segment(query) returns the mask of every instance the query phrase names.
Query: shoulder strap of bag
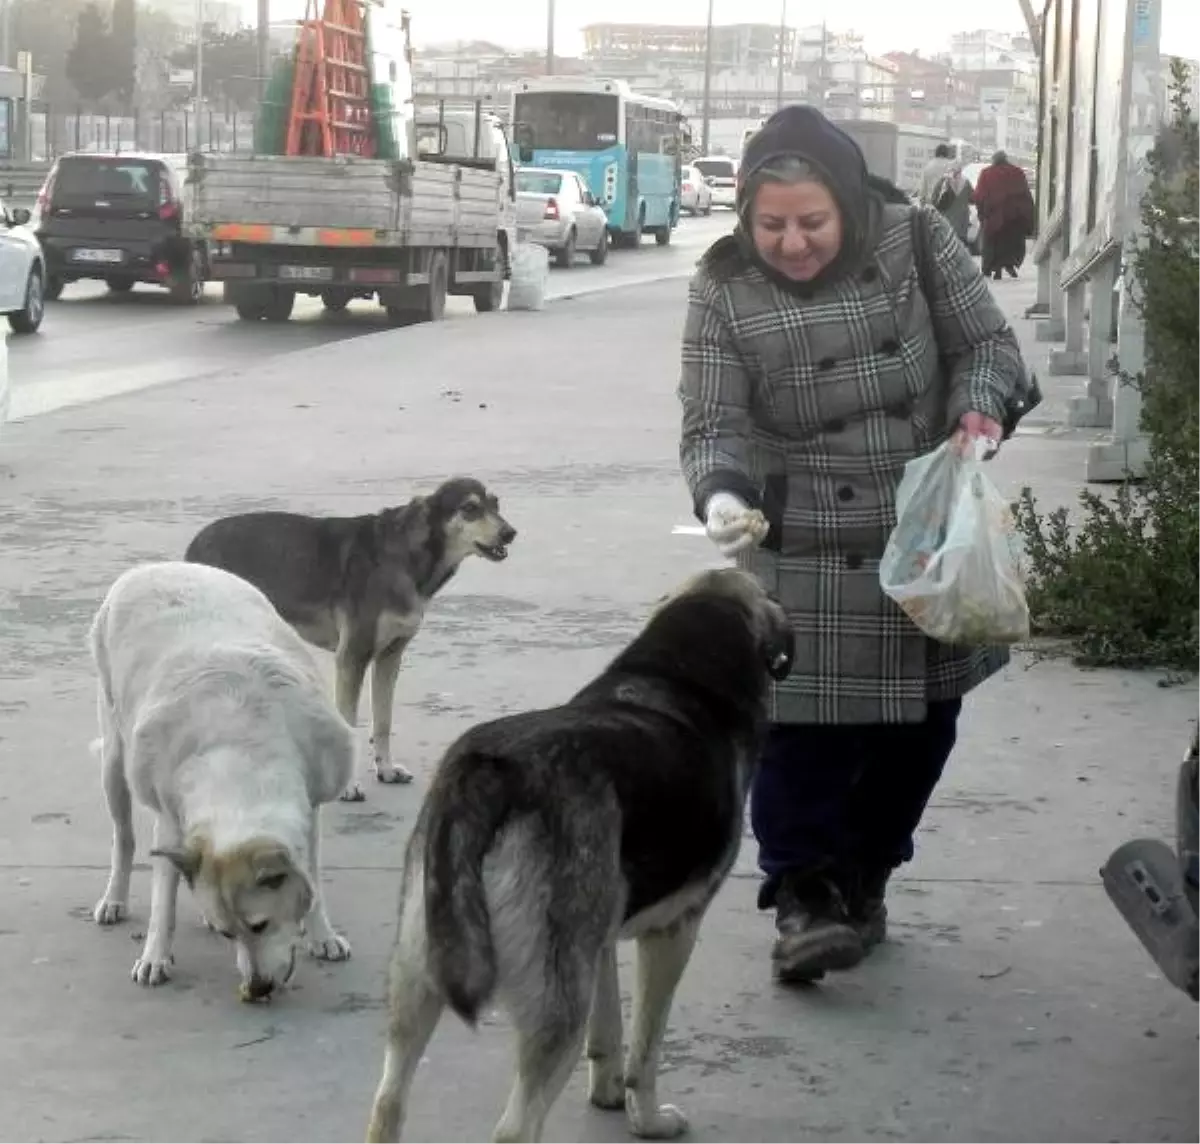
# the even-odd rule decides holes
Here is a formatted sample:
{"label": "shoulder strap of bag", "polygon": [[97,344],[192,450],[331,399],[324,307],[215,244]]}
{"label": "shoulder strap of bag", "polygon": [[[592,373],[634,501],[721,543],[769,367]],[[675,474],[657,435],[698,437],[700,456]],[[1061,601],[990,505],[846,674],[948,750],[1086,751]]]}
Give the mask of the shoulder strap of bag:
{"label": "shoulder strap of bag", "polygon": [[[931,316],[934,294],[932,287],[932,256],[929,230],[920,208],[914,207],[912,214],[914,260],[918,274],[920,288]],[[1023,370],[1015,391],[1007,403],[1003,425],[1003,434],[1005,439],[1011,436],[1020,420],[1041,402],[1043,397],[1036,375]],[[938,346],[938,355],[944,375],[948,378],[953,370]]]}

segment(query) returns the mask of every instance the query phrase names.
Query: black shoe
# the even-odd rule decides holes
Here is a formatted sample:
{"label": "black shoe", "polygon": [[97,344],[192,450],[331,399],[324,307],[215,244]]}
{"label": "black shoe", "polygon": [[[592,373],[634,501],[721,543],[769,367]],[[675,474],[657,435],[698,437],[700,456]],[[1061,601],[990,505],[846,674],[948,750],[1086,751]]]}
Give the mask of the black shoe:
{"label": "black shoe", "polygon": [[1006,270],[1011,279],[1018,279],[1018,274],[1017,270],[1013,267],[1007,267]]}
{"label": "black shoe", "polygon": [[825,877],[794,874],[785,876],[776,896],[776,926],[778,934],[772,953],[775,977],[783,983],[809,983],[821,979],[827,970],[849,969],[861,962],[865,954],[862,938],[850,921],[841,892],[832,880]]}
{"label": "black shoe", "polygon": [[995,271],[991,276],[994,280],[998,281],[1002,280],[1002,275],[1001,271]]}
{"label": "black shoe", "polygon": [[854,872],[843,880],[844,892],[849,920],[858,933],[865,952],[885,941],[887,934],[887,908],[885,902],[886,887],[891,873],[891,868],[869,867]]}

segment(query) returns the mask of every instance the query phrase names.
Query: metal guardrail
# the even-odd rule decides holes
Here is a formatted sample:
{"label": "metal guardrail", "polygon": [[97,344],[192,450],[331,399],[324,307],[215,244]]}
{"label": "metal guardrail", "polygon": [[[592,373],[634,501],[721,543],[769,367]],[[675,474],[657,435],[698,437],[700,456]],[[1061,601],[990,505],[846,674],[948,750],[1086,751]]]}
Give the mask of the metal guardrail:
{"label": "metal guardrail", "polygon": [[22,207],[31,208],[35,205],[36,199],[50,169],[50,163],[0,163],[0,199],[7,207]]}

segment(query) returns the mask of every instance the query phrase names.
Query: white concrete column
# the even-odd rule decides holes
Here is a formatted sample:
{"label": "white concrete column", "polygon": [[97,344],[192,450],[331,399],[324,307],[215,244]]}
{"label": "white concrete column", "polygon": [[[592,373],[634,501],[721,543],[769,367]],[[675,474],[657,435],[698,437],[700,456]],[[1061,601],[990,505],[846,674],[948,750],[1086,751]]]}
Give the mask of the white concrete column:
{"label": "white concrete column", "polygon": [[1118,338],[1117,355],[1120,372],[1113,373],[1110,381],[1111,435],[1089,446],[1086,464],[1086,480],[1090,482],[1115,482],[1142,475],[1148,454],[1147,442],[1140,429],[1142,401],[1140,390],[1122,381],[1122,373],[1135,378],[1145,367],[1145,338],[1143,320],[1131,298],[1131,291],[1134,281],[1132,266],[1126,264],[1118,316]]}
{"label": "white concrete column", "polygon": [[1074,427],[1110,427],[1113,423],[1113,398],[1111,390],[1111,341],[1113,310],[1113,297],[1120,260],[1114,255],[1097,267],[1088,281],[1089,308],[1087,348],[1083,355],[1087,380],[1084,393],[1070,399],[1068,410],[1068,424]]}
{"label": "white concrete column", "polygon": [[1084,350],[1084,317],[1087,284],[1086,280],[1076,282],[1066,292],[1065,349],[1050,351],[1048,371],[1051,376],[1070,376],[1087,374],[1087,356]]}
{"label": "white concrete column", "polygon": [[1060,287],[1061,271],[1063,257],[1061,238],[1057,238],[1052,242],[1047,261],[1048,297],[1049,315],[1043,320],[1039,321],[1035,334],[1035,340],[1042,342],[1058,342],[1064,339],[1066,332],[1064,312],[1064,295]]}

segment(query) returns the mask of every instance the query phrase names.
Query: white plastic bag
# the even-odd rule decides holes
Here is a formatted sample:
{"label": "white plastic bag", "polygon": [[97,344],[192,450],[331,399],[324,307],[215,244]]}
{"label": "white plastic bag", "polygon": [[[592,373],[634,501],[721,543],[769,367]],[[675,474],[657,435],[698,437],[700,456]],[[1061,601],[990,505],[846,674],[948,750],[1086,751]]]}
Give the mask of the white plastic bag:
{"label": "white plastic bag", "polygon": [[518,243],[512,261],[507,308],[511,310],[525,310],[538,311],[544,308],[549,276],[549,253],[546,247],[533,243]]}
{"label": "white plastic bag", "polygon": [[949,440],[937,450],[909,462],[897,491],[897,522],[880,563],[880,582],[885,594],[895,601],[925,634],[942,643],[961,645],[1007,645],[1029,638],[1029,614],[1024,587],[1024,555],[1011,507],[984,472],[978,455],[961,455]]}

